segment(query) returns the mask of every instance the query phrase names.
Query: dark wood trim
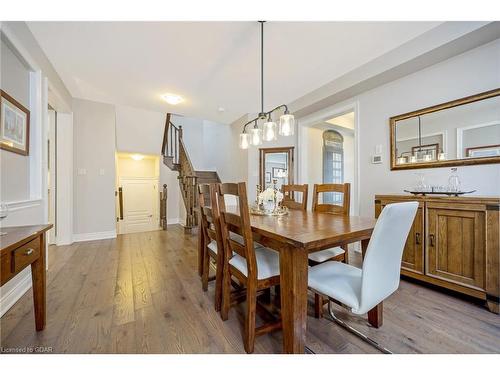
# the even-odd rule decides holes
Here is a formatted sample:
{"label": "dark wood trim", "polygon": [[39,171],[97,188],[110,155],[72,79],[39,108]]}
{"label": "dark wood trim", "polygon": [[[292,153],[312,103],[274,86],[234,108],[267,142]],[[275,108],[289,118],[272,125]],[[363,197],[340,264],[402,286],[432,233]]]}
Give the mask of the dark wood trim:
{"label": "dark wood trim", "polygon": [[270,153],[288,153],[288,184],[293,186],[294,180],[294,146],[288,147],[261,148],[259,148],[259,183],[263,189],[265,186],[265,169],[264,162],[265,154]]}
{"label": "dark wood trim", "polygon": [[[0,149],[5,149],[3,150],[9,151],[25,156],[29,156],[30,134],[30,111],[19,102],[4,91],[0,89],[0,98],[4,98],[26,114],[26,149],[22,150],[5,144],[0,141]],[[0,120],[2,115],[1,105],[0,106]],[[1,103],[1,99],[0,102]]]}
{"label": "dark wood trim", "polygon": [[492,90],[466,97],[407,113],[391,117],[389,120],[390,132],[390,143],[391,165],[391,170],[404,170],[411,169],[432,168],[485,164],[500,163],[500,156],[457,160],[449,160],[407,164],[401,165],[396,164],[397,157],[396,152],[395,137],[395,133],[396,122],[409,118],[467,104],[486,99],[500,95],[500,87]]}

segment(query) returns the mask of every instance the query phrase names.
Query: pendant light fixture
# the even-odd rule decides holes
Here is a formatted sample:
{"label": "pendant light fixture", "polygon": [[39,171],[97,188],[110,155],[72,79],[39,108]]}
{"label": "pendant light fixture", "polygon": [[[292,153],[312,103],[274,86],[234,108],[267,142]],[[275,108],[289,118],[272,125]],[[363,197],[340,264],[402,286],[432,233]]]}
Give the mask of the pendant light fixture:
{"label": "pendant light fixture", "polygon": [[[283,136],[290,136],[294,134],[295,122],[294,116],[290,114],[286,105],[281,105],[268,112],[264,112],[264,21],[259,21],[261,28],[261,109],[257,117],[247,122],[243,127],[243,131],[240,135],[240,148],[247,149],[250,144],[256,146],[261,145],[263,140],[266,141],[272,141],[277,139],[277,133]],[[284,109],[284,113],[280,116],[279,123],[279,128],[272,118],[272,115],[275,111]],[[255,124],[248,134],[246,127],[252,123]],[[258,120],[264,121],[261,130],[259,127]]]}

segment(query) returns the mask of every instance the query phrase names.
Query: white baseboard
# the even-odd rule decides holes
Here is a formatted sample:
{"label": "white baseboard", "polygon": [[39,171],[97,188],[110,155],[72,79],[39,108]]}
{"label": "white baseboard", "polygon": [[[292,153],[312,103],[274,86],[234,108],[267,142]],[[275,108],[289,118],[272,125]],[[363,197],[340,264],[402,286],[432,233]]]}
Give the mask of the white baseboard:
{"label": "white baseboard", "polygon": [[4,315],[32,286],[32,282],[31,273],[28,273],[25,277],[20,280],[14,288],[0,298],[0,317]]}
{"label": "white baseboard", "polygon": [[167,225],[179,224],[180,223],[180,219],[178,218],[169,218],[171,219],[167,219]]}
{"label": "white baseboard", "polygon": [[91,241],[93,240],[112,239],[117,237],[116,230],[112,231],[99,232],[89,233],[77,234],[73,234],[73,242]]}

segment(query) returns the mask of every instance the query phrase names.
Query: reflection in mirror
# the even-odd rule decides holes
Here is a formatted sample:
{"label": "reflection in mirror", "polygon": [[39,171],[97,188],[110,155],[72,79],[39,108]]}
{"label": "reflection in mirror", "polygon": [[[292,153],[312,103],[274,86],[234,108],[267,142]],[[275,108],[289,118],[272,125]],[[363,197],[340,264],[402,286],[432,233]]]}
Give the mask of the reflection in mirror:
{"label": "reflection in mirror", "polygon": [[460,161],[479,158],[500,157],[500,96],[492,96],[484,99],[435,110],[423,110],[410,117],[403,115],[394,118],[394,130],[395,151],[393,155],[396,165],[409,167],[413,164],[439,164],[448,161]]}
{"label": "reflection in mirror", "polygon": [[288,184],[288,153],[267,153],[265,157],[265,187],[272,184],[274,179],[276,181],[276,186],[279,190],[283,184]]}
{"label": "reflection in mirror", "polygon": [[260,149],[261,153],[260,185],[264,189],[276,183],[276,188],[281,189],[281,186],[284,185],[293,183],[293,167],[291,161],[293,150],[293,148],[278,148],[274,149]]}

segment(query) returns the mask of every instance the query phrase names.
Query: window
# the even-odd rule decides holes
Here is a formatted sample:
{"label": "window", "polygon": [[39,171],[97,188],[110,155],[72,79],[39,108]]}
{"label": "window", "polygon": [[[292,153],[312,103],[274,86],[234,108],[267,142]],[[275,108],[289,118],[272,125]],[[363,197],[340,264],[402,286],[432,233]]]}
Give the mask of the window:
{"label": "window", "polygon": [[[344,181],[344,170],[343,137],[339,132],[332,130],[328,130],[323,133],[323,183],[329,183],[342,184]],[[342,204],[342,193],[323,193],[323,203]]]}

